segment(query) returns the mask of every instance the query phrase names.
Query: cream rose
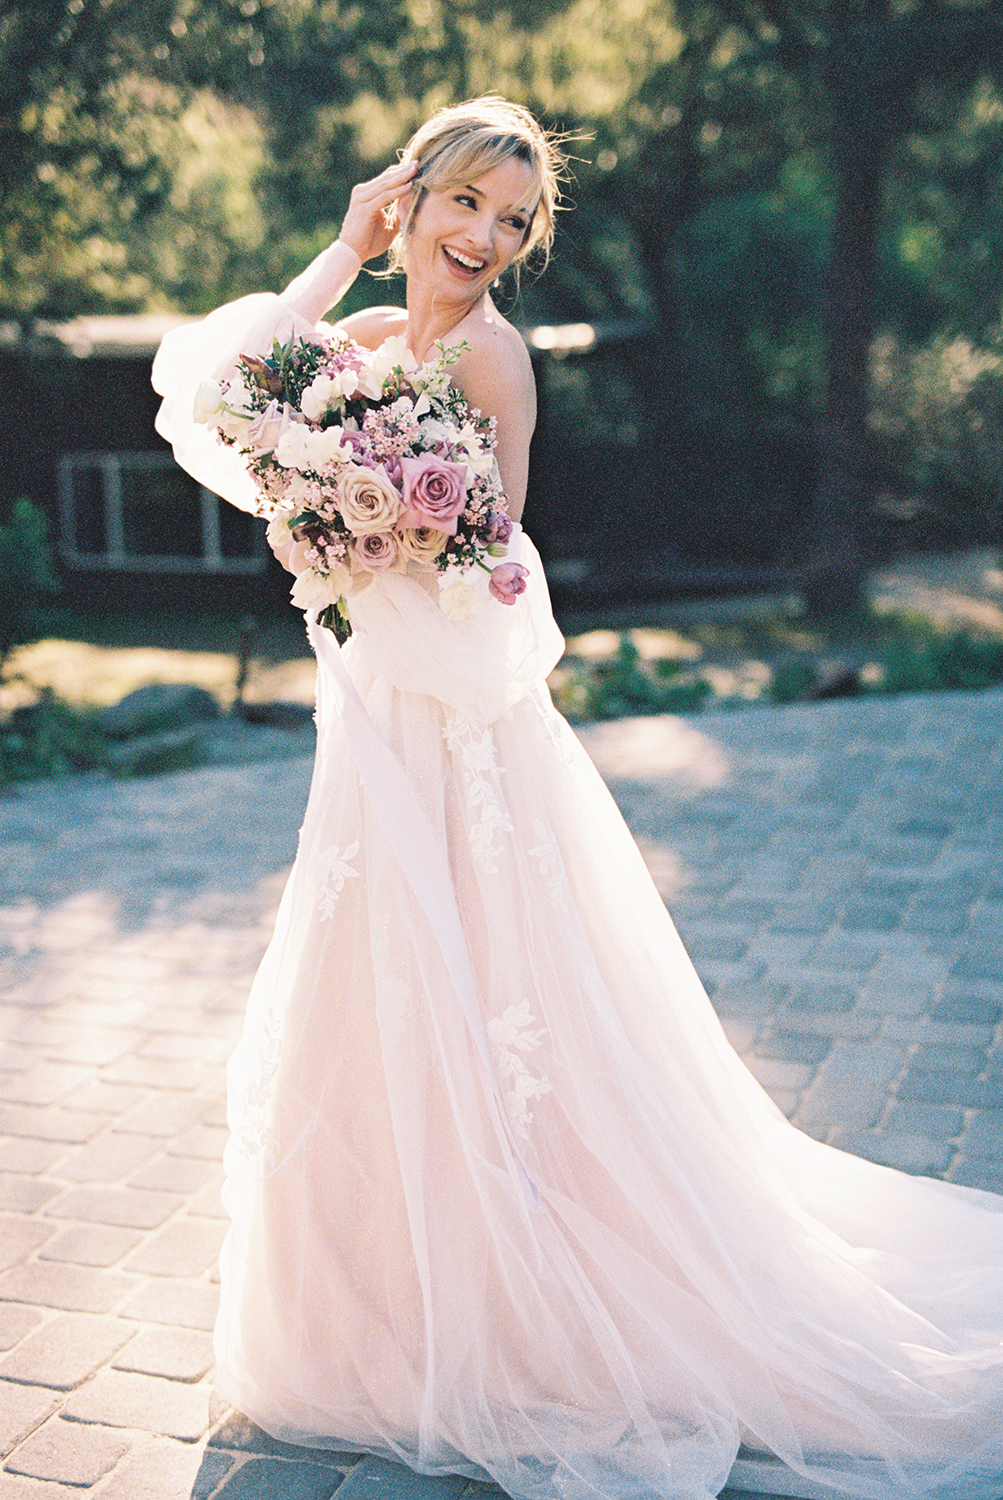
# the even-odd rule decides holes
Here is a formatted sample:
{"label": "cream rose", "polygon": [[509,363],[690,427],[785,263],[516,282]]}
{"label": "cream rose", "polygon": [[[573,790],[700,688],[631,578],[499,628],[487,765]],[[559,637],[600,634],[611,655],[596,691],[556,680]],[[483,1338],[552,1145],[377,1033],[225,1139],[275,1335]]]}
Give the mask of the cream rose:
{"label": "cream rose", "polygon": [[282,566],[288,571],[295,571],[290,565],[289,559],[296,541],[288,522],[294,517],[291,512],[279,511],[269,520],[266,530],[266,539],[269,546]]}
{"label": "cream rose", "polygon": [[422,526],[394,534],[401,552],[407,560],[423,564],[432,564],[443,550],[449,539],[447,533],[427,526]]}
{"label": "cream rose", "polygon": [[382,469],[372,470],[356,464],[348,464],[339,478],[337,489],[339,509],[348,528],[355,535],[389,533],[396,523],[402,508],[401,496]]}
{"label": "cream rose", "polygon": [[483,596],[476,586],[462,575],[451,577],[444,573],[440,578],[439,605],[445,616],[453,622],[460,623],[472,617],[482,602]]}

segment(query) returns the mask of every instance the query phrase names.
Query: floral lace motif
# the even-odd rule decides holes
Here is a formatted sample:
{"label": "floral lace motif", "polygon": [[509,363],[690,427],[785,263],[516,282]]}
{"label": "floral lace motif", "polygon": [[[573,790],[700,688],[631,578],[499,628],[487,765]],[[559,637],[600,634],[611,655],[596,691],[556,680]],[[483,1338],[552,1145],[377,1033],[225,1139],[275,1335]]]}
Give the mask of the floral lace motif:
{"label": "floral lace motif", "polygon": [[546,892],[561,911],[569,910],[569,887],[566,874],[556,838],[540,818],[534,821],[534,831],[539,841],[536,847],[529,849],[530,856],[538,860],[540,873],[545,883]]}
{"label": "floral lace motif", "polygon": [[360,842],[356,840],[342,851],[333,845],[317,856],[315,863],[315,874],[320,886],[319,906],[322,921],[331,919],[335,905],[348,879],[358,877],[359,872],[348,863],[358,852]]}
{"label": "floral lace motif", "polygon": [[528,1126],[533,1120],[531,1102],[552,1091],[547,1075],[533,1076],[526,1064],[523,1054],[534,1051],[542,1045],[548,1033],[545,1027],[535,1031],[531,1030],[537,1018],[530,1012],[530,1002],[526,998],[519,1007],[510,1006],[501,1016],[488,1020],[487,1031],[495,1050],[501,1076],[507,1083],[505,1098],[512,1119],[519,1134],[528,1140]]}
{"label": "floral lace motif", "polygon": [[278,1153],[277,1137],[267,1124],[268,1110],[280,1061],[282,1045],[282,1024],[278,1015],[271,1015],[260,1029],[255,1072],[231,1106],[231,1121],[236,1120],[232,1127],[232,1138],[238,1154],[250,1163],[261,1157],[263,1166],[269,1170],[276,1164]]}
{"label": "floral lace motif", "polygon": [[578,740],[570,726],[554,709],[544,688],[540,695],[530,694],[525,701],[534,709],[542,731],[562,761],[569,766],[575,766],[580,748]]}
{"label": "floral lace motif", "polygon": [[451,752],[460,756],[468,798],[479,815],[477,821],[470,826],[468,835],[474,860],[487,873],[498,873],[496,861],[501,851],[495,843],[497,833],[512,832],[512,824],[502,806],[498,783],[499,770],[491,727],[476,725],[463,715],[453,712],[446,723],[444,737]]}

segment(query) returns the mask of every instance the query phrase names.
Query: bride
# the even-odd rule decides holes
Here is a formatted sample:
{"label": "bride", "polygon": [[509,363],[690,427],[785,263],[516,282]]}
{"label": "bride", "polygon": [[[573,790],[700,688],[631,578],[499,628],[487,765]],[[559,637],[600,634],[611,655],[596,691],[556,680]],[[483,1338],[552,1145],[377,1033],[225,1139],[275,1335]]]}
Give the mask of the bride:
{"label": "bride", "polygon": [[[725,1485],[740,1447],[786,1464],[785,1493],[996,1498],[1003,1490],[1003,1199],[876,1166],[820,1145],[791,1128],[733,1053],[616,808],[569,728],[551,707],[544,680],[562,651],[536,553],[517,527],[512,554],[529,571],[527,590],[506,609],[492,600],[469,622],[450,621],[435,604],[430,567],[383,574],[350,601],[353,636],[342,652],[330,632],[310,626],[318,660],[318,754],[299,850],[229,1072],[228,1213],[216,1347],[218,1390],[271,1434],[296,1443],[385,1453],[423,1472],[488,1476],[516,1499],[708,1500]],[[249,297],[167,337],[155,367],[163,433],[195,476],[237,504],[252,505],[254,488],[239,457],[191,422],[192,393],[200,378],[297,331],[310,333],[366,262],[386,252],[407,274],[407,310],[375,307],[340,325],[365,347],[400,334],[419,360],[440,340],[467,345],[453,376],[471,403],[497,419],[497,461],[514,520],[523,506],[535,401],[530,363],[520,337],[491,302],[492,283],[551,237],[561,160],[528,112],[492,96],[440,112],[419,130],[399,162],[353,192],[340,237],[281,296]]]}

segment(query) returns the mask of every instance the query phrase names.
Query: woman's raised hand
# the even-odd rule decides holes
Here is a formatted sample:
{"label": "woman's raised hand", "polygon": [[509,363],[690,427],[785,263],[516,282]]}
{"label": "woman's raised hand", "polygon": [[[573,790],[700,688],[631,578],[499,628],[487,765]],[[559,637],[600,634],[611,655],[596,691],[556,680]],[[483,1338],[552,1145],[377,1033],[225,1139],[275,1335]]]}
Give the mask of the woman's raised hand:
{"label": "woman's raised hand", "polygon": [[397,232],[397,217],[385,213],[407,193],[417,165],[414,160],[394,163],[372,180],[356,185],[351,193],[349,206],[338,238],[357,253],[363,262],[387,252]]}

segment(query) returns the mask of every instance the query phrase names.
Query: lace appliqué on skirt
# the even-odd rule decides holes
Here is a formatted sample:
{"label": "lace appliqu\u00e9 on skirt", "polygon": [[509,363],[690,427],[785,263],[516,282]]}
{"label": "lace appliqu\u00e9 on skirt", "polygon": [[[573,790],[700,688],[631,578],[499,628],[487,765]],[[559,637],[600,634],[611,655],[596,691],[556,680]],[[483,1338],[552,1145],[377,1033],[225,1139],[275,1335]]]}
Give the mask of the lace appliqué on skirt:
{"label": "lace appliqu\u00e9 on skirt", "polygon": [[498,779],[499,771],[494,740],[490,726],[476,724],[460,713],[452,713],[448,718],[443,732],[449,751],[459,756],[463,770],[465,789],[470,802],[479,815],[467,831],[474,860],[486,873],[493,874],[499,870],[496,861],[501,851],[495,842],[496,834],[512,832],[512,822],[503,808]]}
{"label": "lace appliqu\u00e9 on skirt", "polygon": [[319,905],[321,920],[331,920],[335,905],[348,879],[358,877],[359,871],[347,862],[357,855],[360,841],[355,840],[342,851],[334,844],[316,857],[315,873],[319,883]]}
{"label": "lace appliqu\u00e9 on skirt", "polygon": [[498,1060],[499,1073],[506,1084],[505,1097],[513,1123],[521,1137],[528,1139],[528,1125],[534,1120],[530,1103],[551,1092],[551,1084],[546,1074],[535,1076],[527,1067],[523,1054],[534,1051],[543,1045],[548,1029],[530,1030],[536,1021],[527,998],[519,1007],[509,1006],[501,1016],[489,1020],[487,1030]]}

